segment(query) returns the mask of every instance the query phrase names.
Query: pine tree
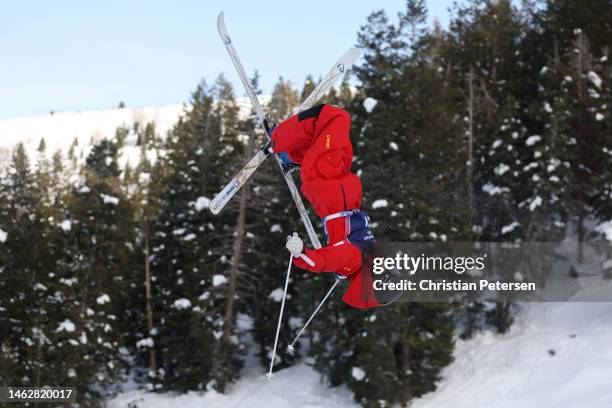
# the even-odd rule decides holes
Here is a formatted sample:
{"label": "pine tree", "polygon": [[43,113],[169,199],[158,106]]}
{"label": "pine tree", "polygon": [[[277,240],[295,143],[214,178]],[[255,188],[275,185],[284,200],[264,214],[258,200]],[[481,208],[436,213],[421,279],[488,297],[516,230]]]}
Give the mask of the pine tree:
{"label": "pine tree", "polygon": [[[204,315],[211,308],[205,289],[211,284],[198,276],[204,271],[205,261],[213,262],[212,255],[200,242],[204,237],[197,239],[199,228],[209,228],[202,218],[202,212],[192,209],[199,197],[204,174],[196,164],[204,153],[205,146],[199,144],[199,138],[211,138],[213,99],[208,90],[201,86],[192,94],[192,107],[168,135],[166,163],[168,174],[164,182],[169,188],[161,195],[160,212],[156,222],[152,246],[152,280],[155,290],[153,307],[158,317],[158,337],[154,339],[159,367],[156,377],[165,388],[178,390],[203,389],[210,380],[211,354],[210,344],[214,342],[210,325]],[[199,333],[194,328],[198,326],[207,328]]]}
{"label": "pine tree", "polygon": [[71,345],[79,348],[79,353],[66,357],[60,364],[78,380],[77,387],[78,393],[83,400],[94,400],[112,389],[107,388],[118,380],[120,367],[124,364],[120,331],[125,314],[126,298],[126,275],[130,270],[130,258],[134,255],[131,247],[132,209],[119,187],[119,172],[117,164],[117,140],[103,139],[92,148],[84,166],[83,183],[73,188],[67,200],[66,218],[60,243],[63,249],[58,272],[60,279],[68,288],[75,287],[65,302],[78,311],[77,319],[63,324],[66,329],[58,343],[64,347]]}
{"label": "pine tree", "polygon": [[[39,262],[44,262],[44,254],[39,250],[43,226],[37,210],[37,204],[40,198],[23,144],[19,144],[13,153],[10,165],[2,186],[1,194],[4,204],[2,214],[2,250],[5,261],[2,265],[1,285],[10,296],[2,299],[2,342],[3,352],[0,358],[0,365],[7,370],[2,375],[5,383],[20,384],[28,384],[37,380],[36,373],[40,362],[33,350],[44,339],[36,325],[40,323],[41,312],[39,298],[35,293],[35,287],[40,281],[42,271]],[[40,259],[33,257],[35,253]]]}
{"label": "pine tree", "polygon": [[161,157],[163,147],[161,138],[157,135],[155,126],[152,122],[141,126],[137,122],[131,130],[121,129],[119,131],[126,134],[125,139],[128,144],[134,143],[140,150],[139,161],[133,170],[127,164],[122,176],[123,190],[134,207],[134,240],[135,256],[129,260],[134,264],[130,269],[134,271],[127,279],[129,303],[126,308],[126,324],[122,329],[127,348],[136,357],[134,365],[138,368],[145,367],[139,380],[146,384],[147,389],[161,388],[161,384],[157,381],[158,369],[156,350],[154,346],[157,334],[156,322],[158,317],[153,307],[155,283],[153,279],[151,264],[152,255],[151,246],[156,219],[158,215],[161,195],[164,190],[165,164]]}
{"label": "pine tree", "polygon": [[[233,241],[231,248],[223,245],[217,249],[219,255],[226,261],[217,263],[217,267],[209,271],[208,277],[213,283],[210,299],[214,302],[213,333],[215,337],[214,352],[216,357],[213,362],[212,377],[217,390],[224,392],[227,384],[238,378],[239,371],[242,365],[242,359],[240,355],[246,347],[241,339],[242,331],[236,323],[236,304],[239,268],[240,268],[243,242],[249,238],[245,231],[248,190],[244,189],[240,194],[240,200],[234,203],[223,216],[232,218],[220,218],[222,229],[218,230],[225,242]],[[220,175],[220,179],[210,179],[207,186],[206,196],[213,196],[222,184],[221,180],[228,180],[237,173],[250,154],[248,151],[250,135],[244,132],[244,125],[239,116],[239,108],[231,85],[222,75],[216,81],[216,103],[214,116],[218,122],[217,135],[213,137],[219,141],[218,150],[210,150],[208,158]],[[215,220],[215,224],[219,227],[219,222]]]}
{"label": "pine tree", "polygon": [[200,85],[194,93],[191,107],[169,136],[167,157],[168,175],[165,181],[169,188],[162,194],[160,212],[156,223],[152,249],[154,256],[152,267],[158,292],[155,297],[155,311],[159,310],[159,338],[156,345],[160,362],[160,378],[165,386],[181,390],[214,388],[223,391],[227,382],[236,378],[241,364],[240,351],[243,347],[236,330],[232,330],[230,344],[223,341],[224,320],[227,295],[228,267],[232,254],[226,243],[231,242],[236,220],[235,206],[231,206],[215,217],[206,210],[208,201],[237,170],[244,146],[244,141],[239,132],[238,108],[228,82],[220,77],[212,90]]}
{"label": "pine tree", "polygon": [[75,344],[61,341],[65,333],[73,331],[72,320],[76,318],[72,308],[67,301],[66,292],[58,270],[60,266],[58,261],[60,252],[56,245],[59,228],[57,207],[52,207],[49,181],[51,177],[47,160],[44,156],[44,143],[41,143],[36,171],[32,172],[23,145],[19,145],[15,151],[10,169],[2,188],[2,207],[3,251],[6,255],[0,277],[1,285],[11,289],[6,292],[16,294],[4,305],[0,305],[4,309],[6,320],[3,324],[2,342],[4,351],[1,365],[5,368],[3,381],[13,384],[36,385],[62,385],[75,383],[74,374],[62,366],[66,352],[75,353]]}
{"label": "pine tree", "polygon": [[564,76],[559,88],[563,90],[570,130],[573,142],[573,160],[568,162],[576,182],[570,185],[573,221],[579,241],[578,247],[579,261],[582,261],[582,241],[587,237],[584,221],[592,211],[593,206],[597,208],[605,208],[604,200],[610,201],[605,195],[606,188],[601,188],[609,177],[606,150],[609,144],[602,127],[604,120],[609,114],[609,105],[605,101],[610,88],[605,85],[610,73],[605,71],[610,45],[610,30],[607,22],[612,14],[612,5],[608,2],[580,3],[558,0],[547,3],[547,7],[536,14],[540,36],[542,40],[554,46],[555,56],[562,68]]}
{"label": "pine tree", "polygon": [[268,106],[269,110],[268,111],[274,122],[278,122],[289,116],[289,115],[299,104],[299,94],[293,87],[292,81],[287,81],[281,76],[278,80],[273,89],[272,96]]}
{"label": "pine tree", "polygon": [[[18,365],[18,354],[11,350],[11,342],[12,331],[9,324],[8,311],[10,301],[10,297],[0,297],[0,338],[0,346],[3,352],[0,356],[0,382],[7,385],[15,377]],[[8,274],[9,270],[8,266],[12,255],[7,251],[6,241],[12,237],[8,237],[8,230],[11,223],[9,205],[10,198],[4,188],[6,184],[5,176],[3,173],[0,179],[0,211],[0,293],[9,293],[11,283]]]}
{"label": "pine tree", "polygon": [[549,58],[546,64],[542,66],[537,74],[539,91],[530,108],[529,117],[533,134],[526,138],[521,149],[526,164],[523,168],[523,188],[526,193],[519,204],[523,214],[524,236],[527,241],[559,241],[565,237],[566,223],[577,208],[570,186],[575,185],[577,181],[569,163],[576,161],[575,142],[571,128],[571,89],[566,77],[567,70],[562,62],[557,43],[555,40],[552,44],[543,43],[542,47],[552,48],[552,52],[548,52]]}
{"label": "pine tree", "polygon": [[[601,158],[602,165],[599,173],[596,177],[595,184],[600,187],[595,193],[593,199],[595,214],[603,221],[612,220],[612,178],[612,140],[604,136],[600,141],[602,150],[598,152]],[[607,135],[612,134],[612,100],[612,70],[608,55],[599,57],[599,62],[601,65],[601,82],[600,86],[591,85],[597,88],[595,91],[600,96],[599,103],[594,106],[593,113],[598,126],[600,135]],[[612,259],[612,250],[608,249],[608,259]],[[608,270],[608,274],[612,273]]]}
{"label": "pine tree", "polygon": [[306,78],[300,95],[300,100],[302,101],[306,99],[316,87],[316,85],[313,77],[309,74]]}

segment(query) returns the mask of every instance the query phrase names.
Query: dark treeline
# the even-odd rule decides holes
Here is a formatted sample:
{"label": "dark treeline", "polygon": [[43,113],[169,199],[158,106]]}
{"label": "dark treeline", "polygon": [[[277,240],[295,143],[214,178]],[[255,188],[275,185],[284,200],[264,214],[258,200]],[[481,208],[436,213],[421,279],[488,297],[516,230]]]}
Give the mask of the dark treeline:
{"label": "dark treeline", "polygon": [[[287,259],[284,238],[294,230],[306,235],[276,166],[270,159],[220,215],[212,216],[206,204],[265,140],[252,115],[241,114],[232,85],[221,76],[213,85],[198,85],[181,119],[167,136],[158,134],[151,123],[117,129],[115,137],[95,142],[83,158],[75,142],[66,154],[47,154],[43,138],[37,157],[28,158],[22,145],[15,149],[0,186],[0,386],[76,385],[82,406],[99,406],[128,375],[152,391],[219,390],[239,378],[246,352],[257,353],[264,368],[269,361],[279,304],[273,292],[282,287]],[[371,213],[377,238],[390,241],[558,241],[570,232],[583,241],[590,238],[587,220],[612,220],[612,151],[611,88],[612,4],[607,0],[579,1],[471,1],[455,8],[448,28],[427,27],[424,1],[408,0],[404,11],[394,18],[381,11],[373,12],[357,36],[365,57],[356,71],[356,88],[345,82],[325,99],[348,110],[353,117],[354,169],[364,180],[364,208]],[[282,351],[332,283],[332,277],[296,272],[291,283],[286,321],[281,328],[279,369],[307,358],[329,386],[347,385],[362,406],[381,407],[407,402],[435,389],[441,370],[451,362],[454,334],[466,337],[485,327],[504,333],[512,323],[511,304],[400,304],[367,312],[350,309],[336,295],[322,310],[293,356]],[[280,78],[267,108],[276,118],[284,118],[317,83],[309,77],[301,90]],[[126,146],[140,148],[140,162],[119,166],[119,159]]]}

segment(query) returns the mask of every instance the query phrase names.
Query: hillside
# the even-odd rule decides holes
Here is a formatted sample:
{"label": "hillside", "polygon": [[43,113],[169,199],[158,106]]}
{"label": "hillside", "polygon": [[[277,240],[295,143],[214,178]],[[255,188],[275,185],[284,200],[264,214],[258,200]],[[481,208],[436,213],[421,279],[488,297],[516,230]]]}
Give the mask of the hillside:
{"label": "hillside", "polygon": [[65,150],[76,138],[82,149],[89,145],[91,141],[112,136],[117,128],[121,126],[131,127],[136,122],[144,123],[151,122],[155,123],[159,133],[163,135],[177,122],[184,109],[182,105],[166,105],[168,106],[133,108],[122,108],[84,111],[80,112],[65,112],[34,116],[4,119],[0,119],[0,163],[5,161],[10,155],[11,149],[20,142],[24,144],[29,155],[33,156],[43,136],[49,153],[60,149]]}
{"label": "hillside", "polygon": [[[483,331],[469,341],[457,341],[453,363],[445,369],[437,391],[414,401],[414,408],[452,407],[456,408],[565,407],[587,406],[591,408],[606,408],[612,406],[612,389],[609,384],[612,371],[612,326],[610,322],[612,303],[530,303],[521,305],[516,323],[505,336]],[[319,382],[319,374],[304,363],[278,372],[270,383],[265,379],[264,368],[255,366],[256,362],[251,360],[242,379],[225,395],[210,391],[206,393],[172,394],[152,394],[137,390],[127,391],[109,402],[110,408],[127,408],[131,402],[138,406],[155,408],[176,405],[183,407],[233,408],[266,406],[270,408],[293,407],[357,407],[346,388],[327,389]]]}
{"label": "hillside", "polygon": [[[0,119],[0,168],[5,165],[14,147],[19,143],[23,143],[30,158],[34,158],[41,139],[44,137],[48,155],[52,154],[59,149],[64,153],[76,137],[78,141],[77,155],[86,155],[92,142],[107,137],[112,137],[118,127],[132,128],[135,123],[154,123],[158,134],[164,137],[184,113],[186,107],[182,104],[171,105],[143,107],[132,107],[70,112],[51,113],[43,115]],[[131,149],[136,142],[128,137],[124,151],[121,158],[120,165],[124,165],[128,159],[133,164],[137,161],[138,149]],[[240,97],[237,101],[241,109],[241,116],[246,117],[250,110],[250,103],[247,97]],[[268,102],[269,96],[260,96],[261,103]]]}

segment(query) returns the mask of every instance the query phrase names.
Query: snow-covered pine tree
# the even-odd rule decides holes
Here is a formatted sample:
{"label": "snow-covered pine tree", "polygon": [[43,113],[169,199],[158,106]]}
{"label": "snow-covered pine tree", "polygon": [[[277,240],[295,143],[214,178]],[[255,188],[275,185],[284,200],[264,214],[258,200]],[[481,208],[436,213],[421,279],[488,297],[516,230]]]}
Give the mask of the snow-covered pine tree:
{"label": "snow-covered pine tree", "polygon": [[[0,298],[0,345],[2,352],[0,355],[0,382],[9,384],[16,374],[18,365],[17,354],[11,350],[11,341],[12,331],[9,322],[9,318],[8,309],[10,305],[10,298],[4,296]],[[9,293],[9,289],[11,284],[9,277],[9,269],[8,267],[11,255],[7,249],[6,243],[8,239],[8,233],[9,225],[12,225],[9,204],[10,197],[5,189],[7,181],[5,174],[2,173],[0,179],[0,281],[0,293]]]}
{"label": "snow-covered pine tree", "polygon": [[575,213],[577,206],[570,186],[576,185],[577,181],[570,164],[576,161],[575,139],[571,126],[571,81],[567,81],[567,69],[561,58],[557,40],[547,41],[543,37],[536,43],[531,56],[537,94],[532,99],[528,111],[529,134],[521,140],[520,150],[524,166],[521,173],[522,196],[517,198],[523,232],[522,236],[527,241],[560,241],[565,237],[567,220]]}
{"label": "snow-covered pine tree", "polygon": [[2,335],[2,354],[0,354],[0,365],[7,370],[2,372],[3,382],[7,384],[32,384],[41,380],[40,374],[43,367],[43,348],[46,347],[47,318],[44,306],[46,297],[48,274],[49,251],[46,236],[47,225],[39,206],[42,199],[23,144],[19,144],[14,151],[7,173],[2,182],[0,193],[3,203],[0,223],[3,259],[0,277],[0,286],[4,287],[6,295],[0,299]]}
{"label": "snow-covered pine tree", "polygon": [[224,316],[227,295],[228,267],[231,256],[231,245],[236,216],[235,203],[215,217],[208,210],[208,200],[239,168],[245,140],[239,137],[239,111],[229,83],[220,77],[212,90],[204,84],[198,87],[192,97],[191,106],[169,135],[165,160],[168,174],[165,180],[167,187],[161,197],[160,213],[155,226],[152,249],[152,272],[157,290],[154,305],[158,319],[159,336],[156,346],[159,359],[159,378],[167,388],[182,390],[215,388],[223,392],[226,383],[236,378],[241,364],[240,352],[242,345],[238,336],[233,337],[229,345],[223,342]]}
{"label": "snow-covered pine tree", "polygon": [[79,342],[72,338],[65,342],[74,330],[73,321],[77,320],[78,315],[73,305],[74,296],[70,296],[71,284],[62,280],[60,257],[64,248],[59,245],[58,237],[64,225],[61,221],[61,208],[57,205],[64,201],[51,193],[57,188],[49,182],[57,177],[44,154],[44,143],[40,144],[39,160],[32,172],[23,145],[19,145],[15,151],[9,171],[2,183],[0,223],[3,259],[0,277],[0,285],[6,288],[5,294],[14,294],[3,298],[7,303],[2,305],[2,335],[3,351],[1,359],[3,383],[43,386],[41,385],[75,385],[86,378],[76,379],[75,371],[65,364],[78,353]]}
{"label": "snow-covered pine tree", "polygon": [[[547,7],[538,13],[539,31],[549,44],[554,44],[556,53],[564,68],[563,88],[567,91],[567,110],[570,117],[571,134],[574,138],[574,160],[569,163],[577,182],[570,186],[573,196],[573,222],[579,241],[584,241],[587,230],[584,226],[584,219],[600,211],[595,208],[604,208],[610,200],[605,194],[609,168],[605,150],[609,144],[608,132],[604,131],[609,120],[610,105],[606,101],[606,95],[609,91],[605,84],[609,82],[610,75],[609,68],[610,31],[608,22],[612,13],[612,4],[604,0],[586,3],[559,0],[547,3]],[[582,243],[578,244],[579,260],[582,256]]]}
{"label": "snow-covered pine tree", "polygon": [[[454,64],[454,71],[457,76],[465,78],[465,118],[468,140],[473,145],[472,178],[474,228],[479,240],[488,242],[520,240],[523,232],[518,206],[520,198],[528,194],[521,185],[525,158],[521,156],[529,128],[525,113],[535,89],[528,81],[530,67],[526,61],[523,49],[529,22],[521,14],[510,1],[488,2],[473,1],[455,8],[454,17],[450,24],[449,47],[443,51]],[[505,331],[511,323],[509,312],[511,304],[495,304],[490,319],[499,331]],[[468,304],[468,323],[482,318],[473,314],[473,307],[477,306],[477,314],[482,313],[482,305]]]}
{"label": "snow-covered pine tree", "polygon": [[[353,122],[352,136],[354,141],[356,170],[363,177],[365,197],[364,208],[370,211],[374,222],[380,228],[374,233],[386,239],[400,238],[414,240],[444,240],[459,232],[458,225],[466,223],[467,217],[464,213],[466,206],[463,191],[463,177],[459,177],[465,162],[460,134],[461,123],[455,107],[458,95],[451,86],[454,79],[440,69],[440,60],[428,51],[425,38],[411,39],[411,34],[422,29],[423,16],[405,14],[397,25],[390,24],[384,13],[374,13],[360,34],[360,43],[365,49],[366,64],[356,72],[363,85],[360,90],[361,102],[371,97],[377,104],[373,107],[355,107],[352,112]],[[394,174],[392,190],[380,180]],[[422,5],[416,4],[408,7],[422,14]]]}
{"label": "snow-covered pine tree", "polygon": [[[164,181],[168,187],[161,196],[160,211],[152,241],[152,279],[156,293],[153,298],[153,307],[157,316],[158,337],[154,340],[158,361],[158,373],[152,373],[165,388],[179,390],[202,389],[210,379],[211,352],[210,346],[214,341],[210,324],[202,314],[209,311],[208,292],[204,291],[210,284],[201,276],[206,260],[213,262],[210,251],[199,242],[206,236],[197,239],[198,228],[210,228],[203,220],[200,205],[205,204],[198,200],[201,195],[202,172],[195,162],[204,152],[204,146],[199,144],[200,140],[211,137],[210,133],[213,99],[209,89],[202,85],[192,94],[191,109],[185,109],[185,116],[168,135],[165,161],[169,172]],[[194,326],[202,326],[208,330],[199,336],[194,331]]]}
{"label": "snow-covered pine tree", "polygon": [[41,138],[39,145],[37,149],[38,154],[36,160],[34,172],[37,187],[41,195],[41,205],[48,208],[50,207],[50,203],[52,199],[51,190],[52,186],[50,176],[51,178],[51,162],[47,156],[47,152],[45,139]]}
{"label": "snow-covered pine tree", "polygon": [[134,256],[130,260],[132,264],[130,276],[126,278],[129,304],[126,308],[126,318],[122,330],[127,349],[135,356],[134,363],[135,368],[147,368],[144,370],[135,370],[137,380],[146,383],[149,389],[162,386],[157,382],[157,354],[154,346],[157,333],[155,312],[153,308],[154,283],[151,268],[151,240],[154,233],[155,220],[158,214],[160,197],[164,189],[164,162],[160,157],[163,153],[162,138],[157,134],[154,123],[141,124],[136,123],[131,130],[119,128],[118,132],[125,133],[126,144],[135,143],[140,153],[138,162],[133,169],[127,164],[122,176],[123,189],[134,208]]}
{"label": "snow-covered pine tree", "polygon": [[[237,289],[244,241],[254,238],[245,232],[248,190],[244,190],[241,195],[221,216],[214,216],[212,221],[217,230],[215,238],[220,239],[223,244],[209,247],[217,254],[217,261],[206,277],[212,282],[211,297],[214,303],[213,332],[215,338],[214,349],[215,357],[212,368],[212,380],[216,389],[223,393],[228,384],[238,378],[243,361],[242,355],[246,349],[241,337],[243,333],[240,326],[236,324],[236,302],[240,296]],[[237,173],[246,161],[250,135],[244,130],[244,125],[231,83],[221,75],[215,83],[216,93],[216,102],[214,112],[217,131],[215,137],[218,146],[209,150],[207,158],[212,170],[218,172],[219,178],[210,180],[205,189],[206,196],[212,197],[223,183]]]}
{"label": "snow-covered pine tree", "polygon": [[[595,119],[598,123],[599,133],[604,137],[600,139],[601,147],[600,153],[602,164],[601,172],[595,176],[596,179],[595,184],[601,187],[595,193],[593,199],[593,203],[596,215],[601,223],[612,221],[612,139],[604,135],[612,135],[612,67],[609,55],[604,54],[598,58],[601,69],[600,77],[601,81],[596,92],[600,97],[598,103],[594,104],[593,109]],[[609,243],[612,239],[609,239],[607,250],[607,259],[612,259],[612,249]],[[612,277],[612,268],[606,268],[606,276]],[[592,74],[591,77],[597,81]]]}
{"label": "snow-covered pine tree", "polygon": [[58,341],[58,347],[75,347],[79,351],[68,355],[61,364],[76,378],[79,397],[82,401],[96,400],[113,388],[107,388],[117,382],[124,359],[120,329],[126,316],[127,276],[131,270],[130,258],[134,255],[132,245],[132,207],[121,190],[117,160],[117,138],[103,139],[94,145],[86,160],[81,177],[82,181],[72,188],[67,199],[67,206],[62,223],[61,252],[59,259],[58,275],[70,294],[63,302],[78,309],[76,320],[66,319],[57,330],[63,336]]}

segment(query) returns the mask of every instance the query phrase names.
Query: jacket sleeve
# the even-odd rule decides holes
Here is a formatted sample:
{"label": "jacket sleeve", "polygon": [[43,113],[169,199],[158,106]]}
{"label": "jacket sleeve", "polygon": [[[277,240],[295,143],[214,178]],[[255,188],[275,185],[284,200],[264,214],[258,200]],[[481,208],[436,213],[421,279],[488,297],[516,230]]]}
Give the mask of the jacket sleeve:
{"label": "jacket sleeve", "polygon": [[362,268],[362,258],[361,253],[358,248],[351,244],[346,244],[338,246],[329,246],[314,250],[305,249],[305,254],[313,260],[315,264],[313,268],[300,258],[294,259],[294,264],[300,268],[309,270],[315,272],[333,272],[348,276],[349,282],[349,286],[342,298],[344,302],[353,307],[362,309],[380,306],[375,296],[372,284],[371,272],[366,268]]}
{"label": "jacket sleeve", "polygon": [[328,246],[317,249],[305,249],[304,254],[310,258],[315,264],[314,266],[308,265],[303,259],[299,258],[294,259],[294,264],[300,268],[316,272],[329,272],[338,273],[344,275],[350,275],[361,267],[361,253],[358,248],[351,244],[345,244],[337,246]]}

